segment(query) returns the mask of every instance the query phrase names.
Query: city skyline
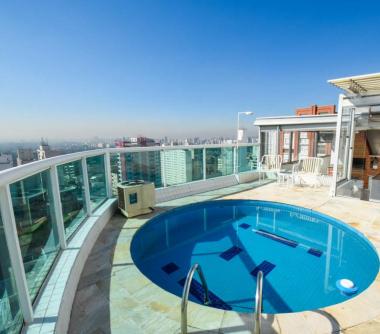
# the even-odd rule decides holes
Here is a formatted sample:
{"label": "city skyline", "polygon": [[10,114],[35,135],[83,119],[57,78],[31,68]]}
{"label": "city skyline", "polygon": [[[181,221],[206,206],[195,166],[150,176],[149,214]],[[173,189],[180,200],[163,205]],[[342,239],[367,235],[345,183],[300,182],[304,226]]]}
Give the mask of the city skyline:
{"label": "city skyline", "polygon": [[[0,134],[0,141],[19,140],[38,140],[42,135],[51,139],[82,139],[94,136],[107,137],[137,136],[142,134],[153,137],[235,136],[236,130],[236,118],[238,111],[253,110],[256,117],[292,114],[296,108],[319,104],[336,104],[336,90],[326,83],[327,79],[354,74],[375,72],[379,70],[377,34],[380,24],[377,18],[379,4],[366,0],[367,6],[350,5],[350,1],[321,1],[314,3],[302,1],[283,2],[229,1],[185,2],[163,1],[134,1],[111,3],[93,0],[91,3],[53,3],[7,2],[0,5],[0,25],[3,47],[0,56],[0,112],[4,126]],[[252,131],[253,117],[242,119],[243,126]],[[356,41],[356,45],[347,42],[347,37]]]}

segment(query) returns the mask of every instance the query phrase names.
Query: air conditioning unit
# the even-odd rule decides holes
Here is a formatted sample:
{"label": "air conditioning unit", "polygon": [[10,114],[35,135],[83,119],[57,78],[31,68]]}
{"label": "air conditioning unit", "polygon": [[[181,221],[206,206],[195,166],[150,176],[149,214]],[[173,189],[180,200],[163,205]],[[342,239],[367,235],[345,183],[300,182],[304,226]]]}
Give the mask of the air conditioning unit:
{"label": "air conditioning unit", "polygon": [[122,213],[128,218],[152,212],[155,205],[155,190],[154,183],[148,182],[141,180],[136,180],[132,181],[127,181],[119,183],[117,187],[118,191],[118,206]]}

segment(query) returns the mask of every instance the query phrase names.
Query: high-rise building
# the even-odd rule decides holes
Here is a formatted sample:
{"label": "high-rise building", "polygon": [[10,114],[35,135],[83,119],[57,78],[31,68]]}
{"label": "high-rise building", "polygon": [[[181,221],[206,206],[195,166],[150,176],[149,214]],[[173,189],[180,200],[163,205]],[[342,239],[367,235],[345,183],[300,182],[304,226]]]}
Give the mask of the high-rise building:
{"label": "high-rise building", "polygon": [[37,150],[37,154],[38,160],[41,160],[52,157],[62,154],[60,151],[52,150],[50,146],[49,145],[47,140],[43,138],[41,138],[41,140],[39,148]]}
{"label": "high-rise building", "polygon": [[13,158],[11,154],[8,154],[0,153],[0,171],[13,167]]}
{"label": "high-rise building", "polygon": [[167,186],[171,185],[189,182],[192,181],[192,174],[193,170],[192,161],[192,150],[184,150],[169,150],[160,152],[161,156],[161,171],[162,175],[165,171],[165,179]]}
{"label": "high-rise building", "polygon": [[226,149],[221,149],[221,153],[219,157],[218,158],[218,170],[221,174],[222,175],[228,175],[233,173],[233,162],[234,156],[233,149],[229,148],[224,148]]}
{"label": "high-rise building", "polygon": [[17,150],[17,166],[25,164],[31,162],[35,160],[35,155],[32,149],[28,148],[20,148],[18,149]]}
{"label": "high-rise building", "polygon": [[120,155],[121,161],[121,165],[122,179],[131,180],[136,180],[138,179],[155,183],[156,187],[162,187],[161,162],[161,158],[160,151],[149,151],[147,152],[131,152],[125,153]]}
{"label": "high-rise building", "polygon": [[[118,180],[135,180],[139,179],[155,183],[156,187],[162,187],[161,164],[161,160],[160,151],[149,151],[147,152],[137,152],[119,153],[118,171],[119,170]],[[144,147],[149,146],[156,146],[156,143],[154,139],[143,137],[139,137],[135,138],[124,138],[115,142],[116,148],[140,146]]]}

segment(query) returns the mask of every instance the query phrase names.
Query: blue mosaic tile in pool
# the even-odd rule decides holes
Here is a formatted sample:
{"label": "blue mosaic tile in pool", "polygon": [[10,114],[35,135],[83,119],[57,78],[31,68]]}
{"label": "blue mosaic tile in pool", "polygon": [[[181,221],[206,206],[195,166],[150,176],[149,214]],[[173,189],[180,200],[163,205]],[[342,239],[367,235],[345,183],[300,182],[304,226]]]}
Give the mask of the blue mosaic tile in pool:
{"label": "blue mosaic tile in pool", "polygon": [[[211,291],[209,289],[209,306],[225,310],[232,310],[232,307],[230,306],[220,298]],[[196,299],[202,303],[204,302],[204,291],[203,286],[199,282],[194,279],[193,278],[190,288],[190,294],[193,295]],[[181,286],[184,286],[186,279],[185,277],[178,282]]]}
{"label": "blue mosaic tile in pool", "polygon": [[317,257],[321,257],[323,253],[322,251],[317,249],[311,248],[308,251],[308,253]]}
{"label": "blue mosaic tile in pool", "polygon": [[243,251],[242,249],[236,246],[232,246],[232,247],[220,254],[220,257],[227,261],[229,261],[234,257]]}
{"label": "blue mosaic tile in pool", "polygon": [[264,261],[258,265],[255,269],[251,271],[251,275],[256,276],[257,276],[258,272],[261,271],[263,272],[264,277],[270,273],[276,266],[268,261]]}
{"label": "blue mosaic tile in pool", "polygon": [[179,267],[173,262],[171,262],[167,264],[160,268],[164,271],[164,272],[168,274],[168,275],[171,274],[179,269]]}

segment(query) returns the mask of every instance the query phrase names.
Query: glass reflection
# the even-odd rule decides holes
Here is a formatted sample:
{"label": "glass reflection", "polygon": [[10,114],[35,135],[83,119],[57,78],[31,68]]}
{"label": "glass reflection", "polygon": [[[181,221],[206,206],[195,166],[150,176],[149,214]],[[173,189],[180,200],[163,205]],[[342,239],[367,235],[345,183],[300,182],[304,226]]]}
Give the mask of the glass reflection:
{"label": "glass reflection", "polygon": [[86,217],[85,203],[84,198],[83,178],[81,165],[81,161],[74,161],[57,167],[59,185],[63,216],[66,238],[69,238],[79,225]]}
{"label": "glass reflection", "polygon": [[0,215],[0,252],[1,256],[0,265],[0,333],[7,333],[11,334],[15,333],[19,333],[22,326],[23,321],[16,289],[8,251],[4,233],[2,220]]}
{"label": "glass reflection", "polygon": [[220,176],[230,175],[233,174],[233,158],[234,160],[233,148],[206,148],[206,178],[212,178]]}
{"label": "glass reflection", "polygon": [[106,183],[105,169],[104,162],[104,156],[96,156],[87,158],[87,168],[88,176],[90,191],[90,197],[91,207],[93,211],[100,206],[107,198]]}
{"label": "glass reflection", "polygon": [[18,236],[25,269],[31,299],[34,300],[39,290],[51,267],[58,252],[59,244],[54,215],[54,210],[49,173],[48,171],[44,171],[12,184],[10,186]]}
{"label": "glass reflection", "polygon": [[128,180],[143,180],[149,182],[153,182],[155,185],[155,187],[162,187],[163,185],[161,166],[161,151],[150,151],[148,152],[132,152],[120,154],[120,166],[119,173],[123,181]]}
{"label": "glass reflection", "polygon": [[166,185],[168,186],[190,182],[199,180],[203,179],[203,149],[186,149],[184,150],[173,150],[161,151],[161,167],[162,175],[165,171],[165,177]]}
{"label": "glass reflection", "polygon": [[110,154],[111,175],[112,181],[112,192],[113,196],[117,196],[117,184],[122,181],[121,173],[120,156],[122,154],[116,153],[118,154]]}
{"label": "glass reflection", "polygon": [[245,147],[239,147],[238,150],[238,171],[241,172],[252,171],[257,169],[257,156],[258,158],[257,150],[257,146],[247,146]]}

